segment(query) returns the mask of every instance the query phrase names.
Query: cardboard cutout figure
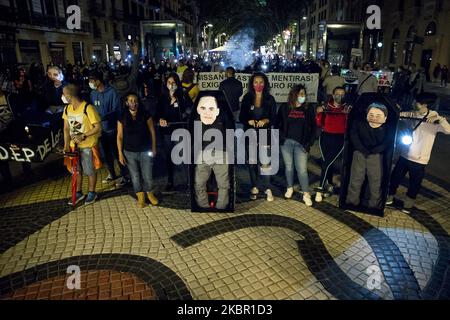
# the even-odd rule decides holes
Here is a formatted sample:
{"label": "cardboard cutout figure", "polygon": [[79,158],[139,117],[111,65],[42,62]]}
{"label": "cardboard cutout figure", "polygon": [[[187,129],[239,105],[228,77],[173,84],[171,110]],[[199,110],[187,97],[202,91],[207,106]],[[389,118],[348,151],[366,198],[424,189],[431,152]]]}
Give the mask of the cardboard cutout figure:
{"label": "cardboard cutout figure", "polygon": [[350,131],[350,142],[354,148],[351,170],[351,174],[346,203],[357,207],[360,203],[360,198],[361,188],[367,176],[370,192],[368,207],[376,209],[380,207],[381,201],[381,178],[383,174],[382,160],[383,152],[387,149],[389,141],[387,134],[387,129],[384,125],[388,115],[388,111],[386,107],[381,104],[374,103],[369,106],[366,120],[357,120],[353,125]]}
{"label": "cardboard cutout figure", "polygon": [[230,160],[234,159],[234,149],[229,150],[230,145],[234,148],[234,134],[231,138],[231,141],[227,141],[227,129],[234,129],[234,119],[229,105],[223,92],[219,91],[200,92],[196,101],[195,112],[191,114],[190,129],[193,139],[193,159],[190,172],[191,180],[191,199],[192,211],[216,211],[233,212],[235,199],[234,180],[234,166]]}
{"label": "cardboard cutout figure", "polygon": [[387,196],[391,168],[395,144],[395,138],[399,116],[398,111],[394,104],[385,97],[375,93],[368,93],[362,95],[355,103],[349,116],[348,123],[341,176],[340,208],[363,212],[383,216],[384,212],[384,206]]}

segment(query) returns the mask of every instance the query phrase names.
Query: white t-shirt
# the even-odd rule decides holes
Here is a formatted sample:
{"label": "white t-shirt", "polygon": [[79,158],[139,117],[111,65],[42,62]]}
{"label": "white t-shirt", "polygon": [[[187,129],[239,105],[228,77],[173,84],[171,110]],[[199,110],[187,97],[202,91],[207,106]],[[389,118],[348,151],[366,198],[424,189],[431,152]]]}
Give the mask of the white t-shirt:
{"label": "white t-shirt", "polygon": [[[450,125],[444,117],[440,124],[435,124],[423,122],[414,132],[413,135],[413,141],[409,148],[402,152],[402,156],[407,159],[414,162],[426,165],[428,164],[430,159],[432,150],[437,133],[442,132],[446,134],[450,134]],[[421,114],[418,112],[402,112],[401,115],[403,117],[408,117],[422,119],[425,115]],[[438,115],[438,113],[431,110],[427,118],[430,118]]]}

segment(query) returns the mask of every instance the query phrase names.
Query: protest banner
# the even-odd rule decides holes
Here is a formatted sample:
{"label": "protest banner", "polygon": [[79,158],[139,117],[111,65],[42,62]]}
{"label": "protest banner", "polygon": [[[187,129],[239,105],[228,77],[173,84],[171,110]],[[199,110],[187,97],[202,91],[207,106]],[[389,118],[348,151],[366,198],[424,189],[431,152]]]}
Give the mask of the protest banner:
{"label": "protest banner", "polygon": [[[307,101],[312,102],[317,102],[317,96],[319,81],[319,74],[295,73],[268,73],[267,76],[269,80],[271,88],[271,93],[274,97],[277,103],[286,103],[288,100],[288,95],[293,86],[300,84],[305,85],[307,93]],[[201,72],[198,77],[198,82],[200,90],[218,90],[221,82],[226,79],[225,73],[215,72]],[[237,73],[235,78],[242,82],[244,90],[244,95],[247,93],[249,81],[252,74]]]}

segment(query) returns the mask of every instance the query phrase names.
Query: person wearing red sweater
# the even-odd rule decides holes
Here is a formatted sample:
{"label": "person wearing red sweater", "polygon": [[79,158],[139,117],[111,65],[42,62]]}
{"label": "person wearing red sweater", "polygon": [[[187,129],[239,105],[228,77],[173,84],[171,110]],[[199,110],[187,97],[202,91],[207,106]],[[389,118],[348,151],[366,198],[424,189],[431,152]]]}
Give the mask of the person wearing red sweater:
{"label": "person wearing red sweater", "polygon": [[342,155],[344,148],[344,139],[347,126],[347,119],[350,109],[345,102],[345,96],[346,90],[342,87],[336,87],[333,91],[333,96],[325,107],[318,107],[317,109],[316,122],[318,127],[322,129],[322,132],[319,139],[319,144],[323,161],[322,164],[322,170],[319,187],[315,197],[316,202],[321,202],[323,199],[323,194],[326,189],[326,184],[328,181],[330,192],[333,188],[333,175],[335,171],[334,167],[336,162]]}

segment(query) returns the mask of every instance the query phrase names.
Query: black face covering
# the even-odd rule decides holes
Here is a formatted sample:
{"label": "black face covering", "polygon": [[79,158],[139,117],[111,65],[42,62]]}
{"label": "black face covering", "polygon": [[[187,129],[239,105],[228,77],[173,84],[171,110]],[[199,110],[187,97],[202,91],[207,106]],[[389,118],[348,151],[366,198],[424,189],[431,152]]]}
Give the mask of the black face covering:
{"label": "black face covering", "polygon": [[345,103],[345,95],[333,95],[333,98],[334,102],[341,105]]}

